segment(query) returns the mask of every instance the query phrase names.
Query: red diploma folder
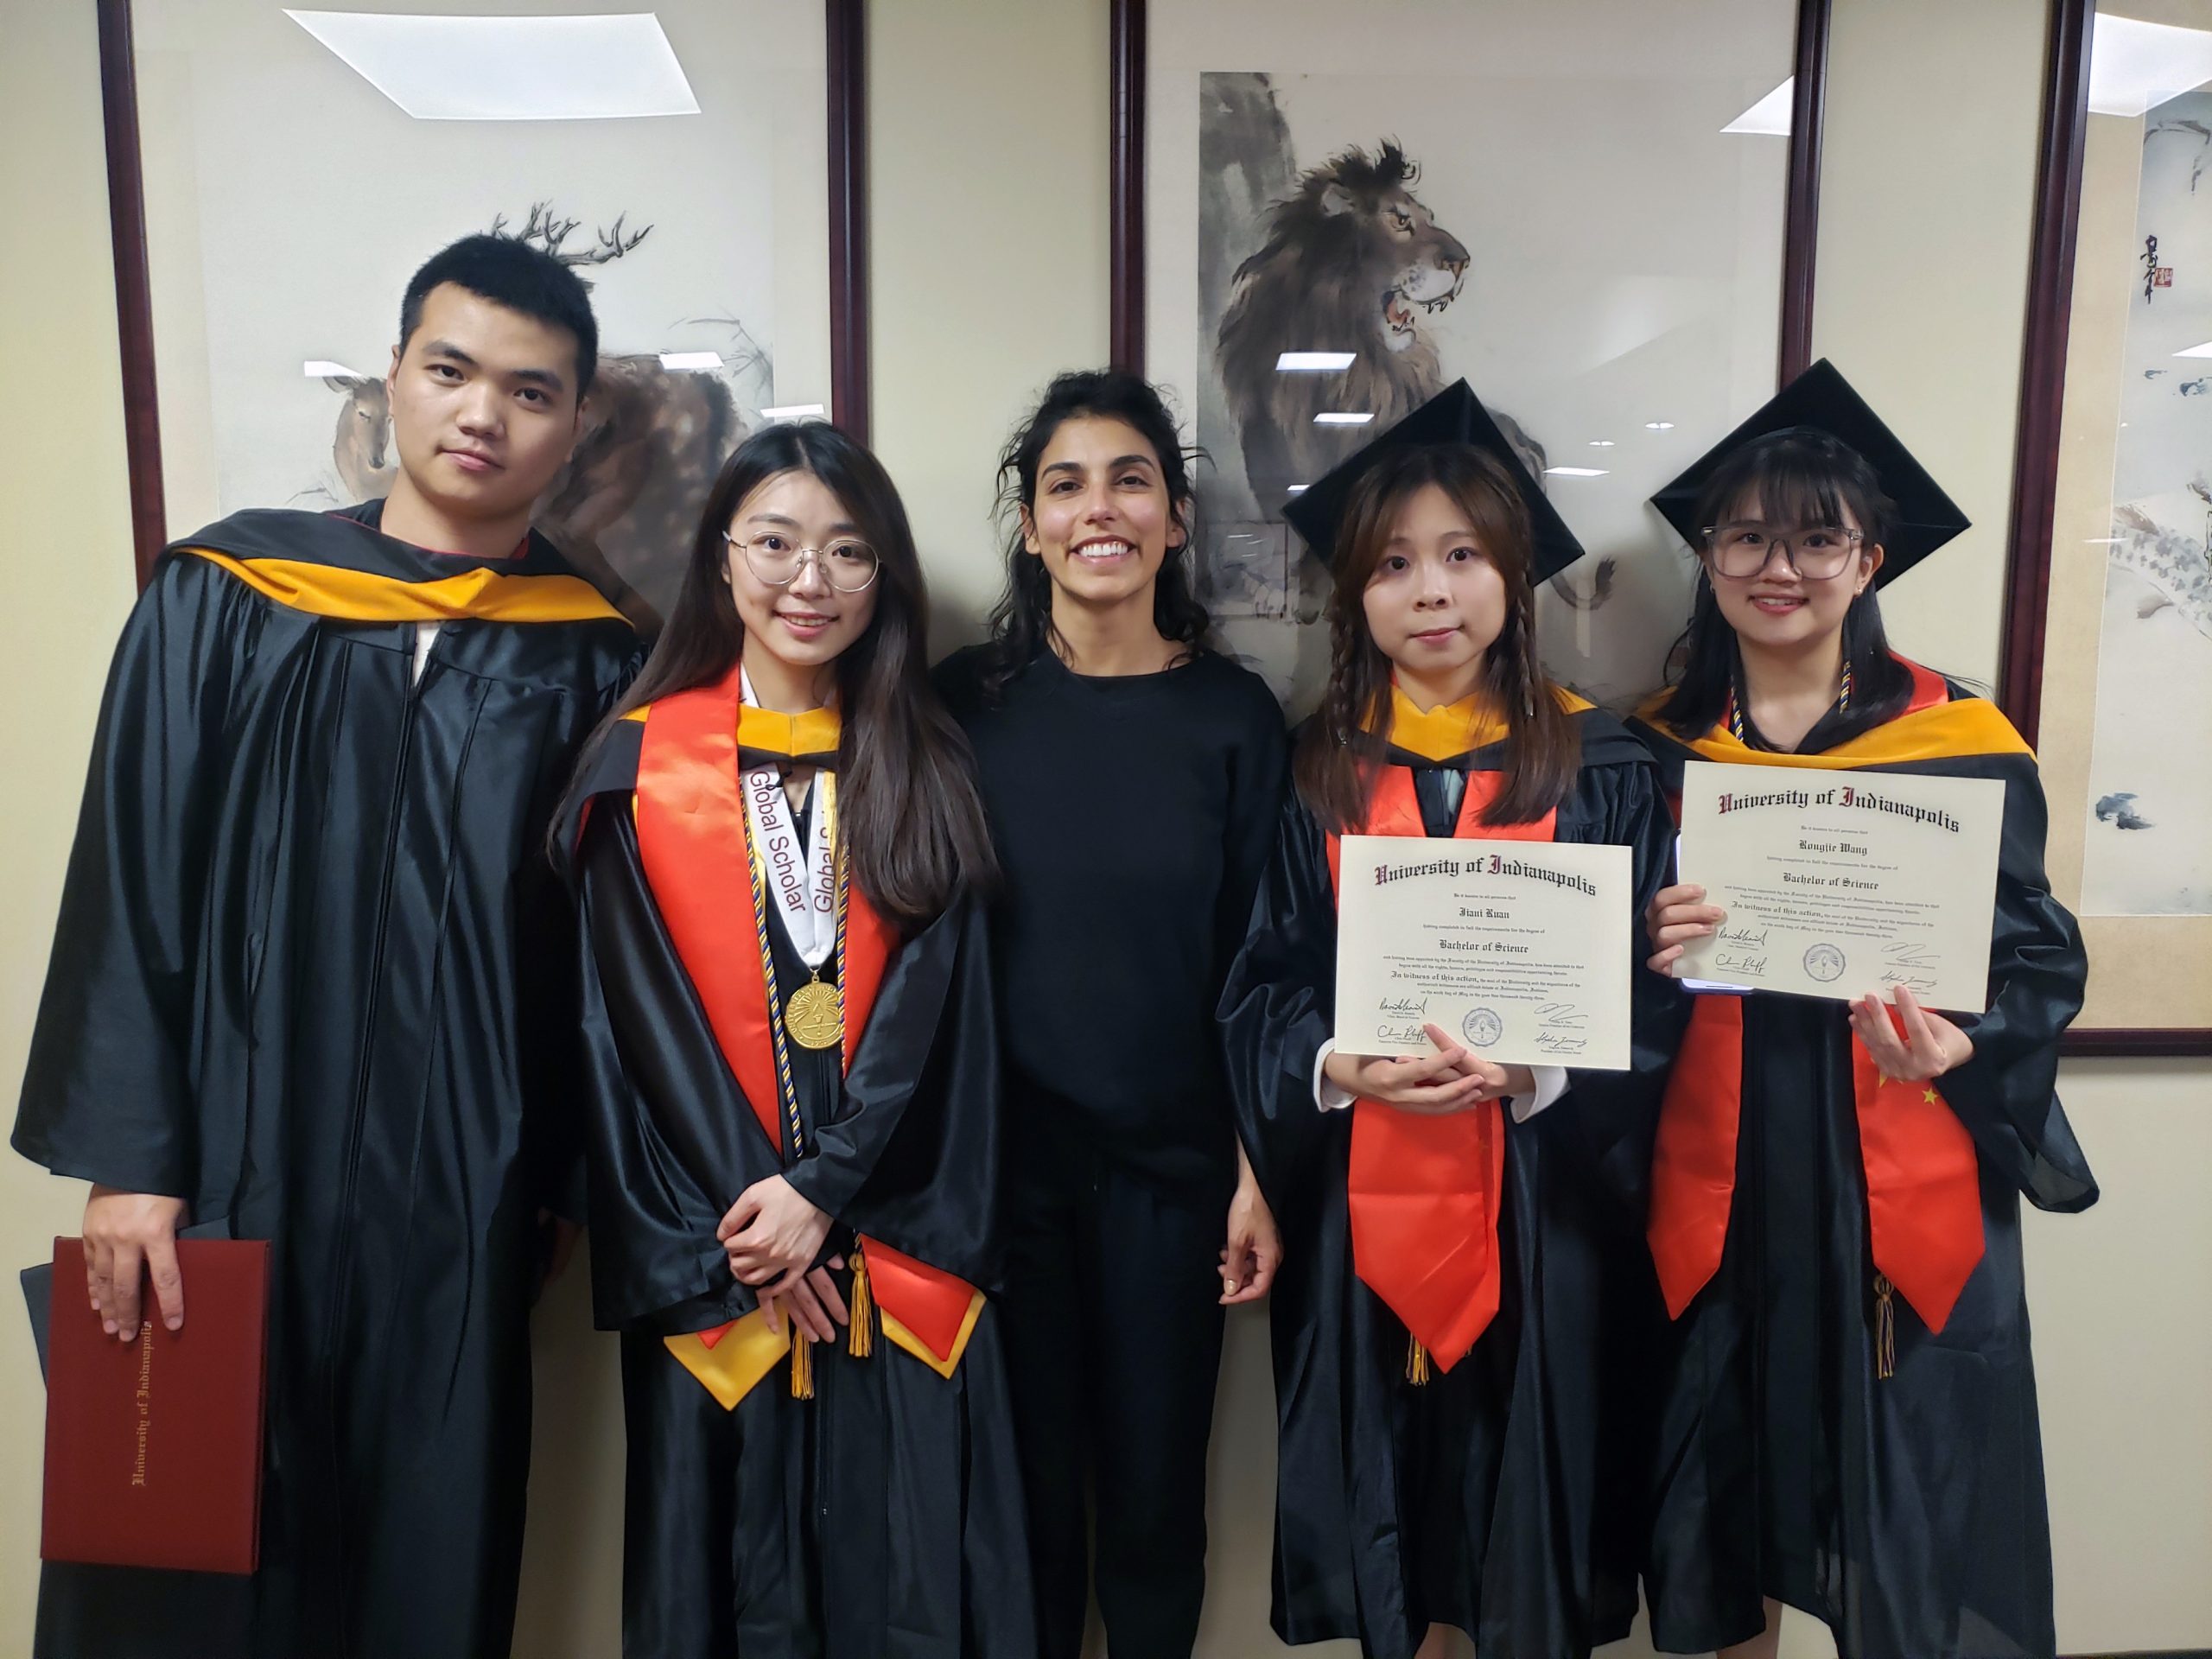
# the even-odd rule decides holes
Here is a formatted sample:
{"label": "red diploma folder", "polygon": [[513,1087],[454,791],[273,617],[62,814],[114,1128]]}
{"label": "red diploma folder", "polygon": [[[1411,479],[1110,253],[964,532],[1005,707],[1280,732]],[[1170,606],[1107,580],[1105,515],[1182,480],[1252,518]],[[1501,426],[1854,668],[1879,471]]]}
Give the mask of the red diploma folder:
{"label": "red diploma folder", "polygon": [[262,1483],[269,1267],[267,1242],[185,1238],[176,1243],[186,1307],[183,1328],[173,1333],[162,1323],[149,1283],[143,1286],[143,1324],[128,1344],[106,1333],[87,1302],[82,1241],[57,1237],[54,1253],[41,1559],[52,1560],[246,1574],[256,1570]]}

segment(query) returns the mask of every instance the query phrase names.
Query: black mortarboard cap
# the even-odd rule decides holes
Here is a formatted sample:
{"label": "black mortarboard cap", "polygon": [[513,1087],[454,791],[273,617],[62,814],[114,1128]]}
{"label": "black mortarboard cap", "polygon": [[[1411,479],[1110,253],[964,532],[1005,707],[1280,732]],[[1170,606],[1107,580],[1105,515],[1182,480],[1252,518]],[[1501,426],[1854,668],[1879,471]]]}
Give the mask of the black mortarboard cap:
{"label": "black mortarboard cap", "polygon": [[1876,584],[1885,584],[1968,528],[1971,522],[1831,362],[1824,359],[1813,365],[1650,499],[1662,514],[1694,550],[1701,544],[1705,526],[1698,521],[1698,500],[1712,475],[1732,454],[1755,439],[1790,429],[1809,429],[1827,435],[1850,447],[1866,461],[1897,509]]}
{"label": "black mortarboard cap", "polygon": [[1461,378],[1346,459],[1286,505],[1283,515],[1317,554],[1333,567],[1338,532],[1355,487],[1372,467],[1391,451],[1416,446],[1465,443],[1488,452],[1504,466],[1519,490],[1530,516],[1534,539],[1534,582],[1540,582],[1560,573],[1581,557],[1584,550],[1527,467],[1465,379]]}

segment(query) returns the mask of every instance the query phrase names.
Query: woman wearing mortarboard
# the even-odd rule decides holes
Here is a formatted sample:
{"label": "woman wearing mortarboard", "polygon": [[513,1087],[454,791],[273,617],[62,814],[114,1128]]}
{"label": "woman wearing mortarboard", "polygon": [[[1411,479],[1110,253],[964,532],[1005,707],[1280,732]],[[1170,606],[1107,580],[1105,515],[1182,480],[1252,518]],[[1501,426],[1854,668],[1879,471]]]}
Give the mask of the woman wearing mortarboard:
{"label": "woman wearing mortarboard", "polygon": [[677,607],[639,678],[588,750],[568,817],[581,895],[593,1284],[598,1323],[620,1331],[628,1453],[622,1650],[628,1659],[1031,1658],[1035,1629],[998,1309],[999,1054],[980,898],[994,864],[963,741],[925,681],[926,597],[904,507],[876,460],[829,425],[771,426],[735,450],[710,492]]}
{"label": "woman wearing mortarboard", "polygon": [[1653,1303],[1637,1232],[1653,1119],[1678,1020],[1679,995],[1658,974],[1634,970],[1632,1069],[1619,1072],[1497,1065],[1432,1026],[1433,1054],[1402,1059],[1336,1052],[1333,1030],[1338,838],[1346,833],[1617,843],[1632,849],[1637,909],[1620,917],[1622,951],[1642,957],[1641,910],[1665,880],[1670,830],[1654,767],[1619,721],[1550,681],[1535,658],[1534,589],[1582,550],[1463,381],[1418,410],[1302,495],[1290,517],[1333,567],[1331,679],[1320,709],[1301,729],[1275,852],[1221,1004],[1241,1128],[1286,1243],[1272,1306],[1280,1434],[1274,1625],[1286,1642],[1353,1637],[1376,1656],[1439,1651],[1444,1626],[1469,1632],[1482,1652],[1572,1659],[1625,1633],[1632,1612],[1643,1471],[1635,1386]]}
{"label": "woman wearing mortarboard", "polygon": [[[1967,527],[1957,509],[1831,365],[1802,375],[1654,500],[1700,556],[1701,570],[1679,681],[1644,709],[1637,727],[1677,785],[1684,760],[1955,774],[2003,779],[2005,795],[1986,1011],[1945,1016],[1898,988],[1893,1007],[1754,993],[1699,995],[1665,1102],[1652,1172],[1649,1242],[1672,1318],[1655,1465],[1660,1472],[1647,1586],[1657,1646],[1772,1655],[1782,1602],[1824,1620],[1845,1659],[2012,1659],[2055,1650],[2049,1532],[2022,1269],[2018,1201],[2069,1212],[2095,1201],[2095,1185],[2054,1091],[2059,1036],[2080,1006],[2087,966],[2075,919],[2050,895],[2043,867],[2045,810],[2032,753],[1995,707],[1888,649],[1874,590]],[[1648,916],[1653,968],[1671,972],[1684,944],[1726,919],[1699,887],[1662,892]]]}

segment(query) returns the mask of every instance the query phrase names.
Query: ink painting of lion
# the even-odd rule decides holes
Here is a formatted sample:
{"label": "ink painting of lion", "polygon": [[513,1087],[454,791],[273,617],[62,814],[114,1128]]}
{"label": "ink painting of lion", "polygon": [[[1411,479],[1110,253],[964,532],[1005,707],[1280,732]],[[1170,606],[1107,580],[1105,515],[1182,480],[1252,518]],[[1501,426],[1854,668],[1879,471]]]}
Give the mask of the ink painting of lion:
{"label": "ink painting of lion", "polygon": [[[1230,0],[1197,14],[1161,16],[1152,35],[1147,145],[1147,369],[1180,397],[1201,450],[1197,582],[1230,648],[1266,675],[1294,714],[1313,705],[1325,667],[1326,568],[1281,518],[1298,491],[1455,379],[1467,378],[1588,552],[1540,594],[1540,632],[1554,671],[1596,700],[1620,706],[1656,684],[1688,612],[1694,563],[1644,500],[1776,388],[1787,139],[1721,131],[1789,73],[1795,8],[1781,0],[1726,0],[1694,42],[1649,9],[1571,0],[1539,16],[1488,0],[1454,8],[1396,6],[1357,29],[1310,8]],[[1263,54],[1285,67],[1221,67]]]}

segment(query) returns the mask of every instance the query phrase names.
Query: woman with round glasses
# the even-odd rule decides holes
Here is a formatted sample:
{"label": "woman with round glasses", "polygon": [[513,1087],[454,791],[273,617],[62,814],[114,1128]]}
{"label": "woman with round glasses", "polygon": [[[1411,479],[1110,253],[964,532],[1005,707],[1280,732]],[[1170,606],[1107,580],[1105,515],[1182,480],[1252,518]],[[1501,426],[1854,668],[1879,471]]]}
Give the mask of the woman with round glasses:
{"label": "woman with round glasses", "polygon": [[1157,391],[1134,375],[1103,370],[1058,376],[1005,454],[1000,473],[1017,526],[990,643],[953,657],[939,671],[950,704],[969,734],[1007,880],[993,917],[1008,1061],[1007,1333],[1042,1620],[1042,1659],[1074,1659],[1082,1643],[1095,1535],[1096,1595],[1112,1652],[1166,1659],[1191,1653],[1205,1588],[1206,1458],[1224,1332],[1224,1306],[1263,1295],[1281,1250],[1233,1125],[1214,1008],[1269,854],[1287,760],[1281,715],[1262,681],[1207,647],[1207,618],[1188,585],[1192,493],[1178,431]]}
{"label": "woman with round glasses", "polygon": [[[1939,1014],[1900,984],[1886,1007],[1867,985],[1854,1002],[1699,987],[1656,1129],[1648,1236],[1671,1323],[1661,1375],[1656,1504],[1645,1586],[1656,1646],[1773,1656],[1783,1603],[1826,1622],[1844,1659],[2017,1659],[2055,1651],[2050,1554],[2019,1238],[2019,1200],[2068,1212],[2093,1204],[2098,1190],[2054,1091],[2059,1036],[2080,1006],[2087,966],[2075,919],[2051,897],[2042,866],[2045,810],[2031,753],[1993,706],[1888,649],[1874,589],[1967,527],[1956,508],[1830,365],[1817,365],[1656,499],[1700,554],[1701,569],[1679,681],[1643,710],[1639,728],[1676,789],[1688,760],[1833,768],[1999,779],[2005,804],[1986,1011]],[[1653,969],[1675,973],[1684,945],[1727,921],[1700,887],[1675,885],[1659,892],[1646,913]]]}
{"label": "woman with round glasses", "polygon": [[563,821],[581,897],[594,1296],[599,1324],[621,1332],[628,1451],[623,1651],[631,1659],[700,1659],[757,1652],[874,1659],[892,1650],[1027,1659],[1035,1630],[995,1291],[999,1046],[979,899],[995,868],[964,741],[925,678],[926,594],[903,506],[879,463],[832,426],[776,425],[748,439],[727,461],[709,497],[677,605],[639,679],[593,740]]}

